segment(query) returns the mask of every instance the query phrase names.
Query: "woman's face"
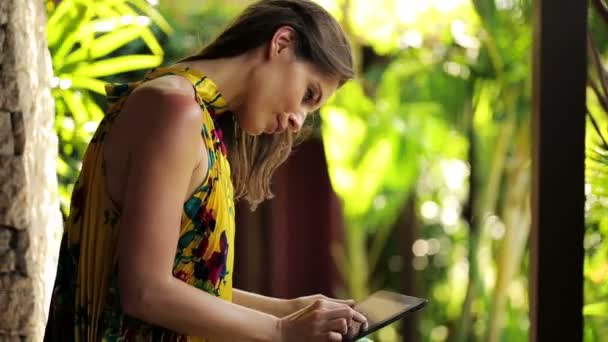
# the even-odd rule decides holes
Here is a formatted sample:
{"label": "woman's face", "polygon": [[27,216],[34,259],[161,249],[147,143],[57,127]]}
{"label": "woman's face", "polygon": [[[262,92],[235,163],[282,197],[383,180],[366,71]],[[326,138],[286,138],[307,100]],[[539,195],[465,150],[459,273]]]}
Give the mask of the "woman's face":
{"label": "woman's face", "polygon": [[248,79],[247,93],[242,104],[242,108],[237,109],[239,126],[248,133],[254,135],[279,133],[288,129],[294,131],[300,130],[308,114],[315,111],[335,92],[338,85],[338,80],[324,75],[311,63],[297,59],[294,52],[295,35],[292,29],[288,27],[278,29],[268,47],[265,48],[265,55],[254,67]]}

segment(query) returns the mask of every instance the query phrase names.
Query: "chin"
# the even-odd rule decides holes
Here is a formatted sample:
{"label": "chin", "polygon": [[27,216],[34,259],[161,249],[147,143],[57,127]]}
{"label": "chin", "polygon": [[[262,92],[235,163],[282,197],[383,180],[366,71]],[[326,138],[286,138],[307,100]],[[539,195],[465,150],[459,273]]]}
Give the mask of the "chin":
{"label": "chin", "polygon": [[245,125],[239,127],[246,133],[252,136],[258,136],[264,133],[264,129],[257,127],[252,127]]}
{"label": "chin", "polygon": [[259,135],[263,133],[263,128],[257,127],[254,122],[252,122],[245,117],[245,118],[241,115],[236,115],[236,121],[240,129],[249,135],[255,136]]}
{"label": "chin", "polygon": [[265,134],[265,132],[263,131],[258,130],[256,131],[244,131],[248,134],[252,136],[259,136],[263,134]]}

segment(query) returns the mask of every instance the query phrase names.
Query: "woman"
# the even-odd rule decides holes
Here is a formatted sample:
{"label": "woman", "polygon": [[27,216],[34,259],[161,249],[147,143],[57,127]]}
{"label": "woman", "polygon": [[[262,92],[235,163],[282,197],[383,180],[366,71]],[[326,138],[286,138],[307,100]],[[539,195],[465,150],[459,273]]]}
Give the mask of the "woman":
{"label": "woman", "polygon": [[109,108],[86,152],[82,170],[73,192],[71,210],[61,248],[58,272],[45,339],[53,341],[341,341],[344,335],[352,336],[367,324],[365,318],[351,307],[353,302],[327,298],[319,295],[287,300],[265,297],[232,288],[234,241],[234,199],[245,199],[253,207],[271,196],[269,184],[272,173],[287,157],[307,117],[318,109],[335,90],[353,76],[351,49],[342,31],[332,17],[318,5],[306,0],[268,0],[253,4],[213,42],[200,52],[170,67],[154,69],[139,83],[107,86]]}

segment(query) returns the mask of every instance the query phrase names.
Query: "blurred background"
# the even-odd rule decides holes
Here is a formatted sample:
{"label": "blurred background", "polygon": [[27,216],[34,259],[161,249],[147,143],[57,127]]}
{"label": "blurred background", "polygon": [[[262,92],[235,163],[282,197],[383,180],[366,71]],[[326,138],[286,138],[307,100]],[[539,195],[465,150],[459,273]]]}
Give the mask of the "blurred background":
{"label": "blurred background", "polygon": [[[429,299],[429,305],[417,314],[372,336],[375,341],[524,341],[528,339],[528,293],[531,169],[531,0],[318,0],[342,25],[350,37],[356,56],[357,79],[342,87],[323,109],[313,138],[298,147],[273,179],[275,198],[252,213],[245,204],[238,209],[235,287],[268,295],[289,298],[316,293],[359,299],[376,290],[386,288]],[[47,34],[55,74],[51,85],[56,104],[56,128],[60,143],[57,163],[63,215],[68,216],[70,194],[87,144],[104,114],[104,83],[137,81],[148,68],[169,64],[196,51],[216,36],[250,1],[228,0],[58,0],[47,1],[48,19]],[[585,272],[585,341],[608,341],[608,185],[607,102],[603,63],[608,41],[601,6],[590,10],[591,36],[590,50],[598,58],[590,60],[587,126]],[[62,232],[49,232],[55,241],[51,254],[56,254]],[[49,269],[53,269],[57,259],[51,259]]]}

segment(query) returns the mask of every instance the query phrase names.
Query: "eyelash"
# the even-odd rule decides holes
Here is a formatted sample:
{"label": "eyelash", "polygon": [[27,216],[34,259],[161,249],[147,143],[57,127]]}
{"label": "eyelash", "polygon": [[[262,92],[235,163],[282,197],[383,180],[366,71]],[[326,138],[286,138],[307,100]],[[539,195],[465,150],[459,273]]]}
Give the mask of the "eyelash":
{"label": "eyelash", "polygon": [[309,103],[313,101],[314,92],[313,91],[311,88],[308,88],[304,98],[303,100],[305,103]]}

